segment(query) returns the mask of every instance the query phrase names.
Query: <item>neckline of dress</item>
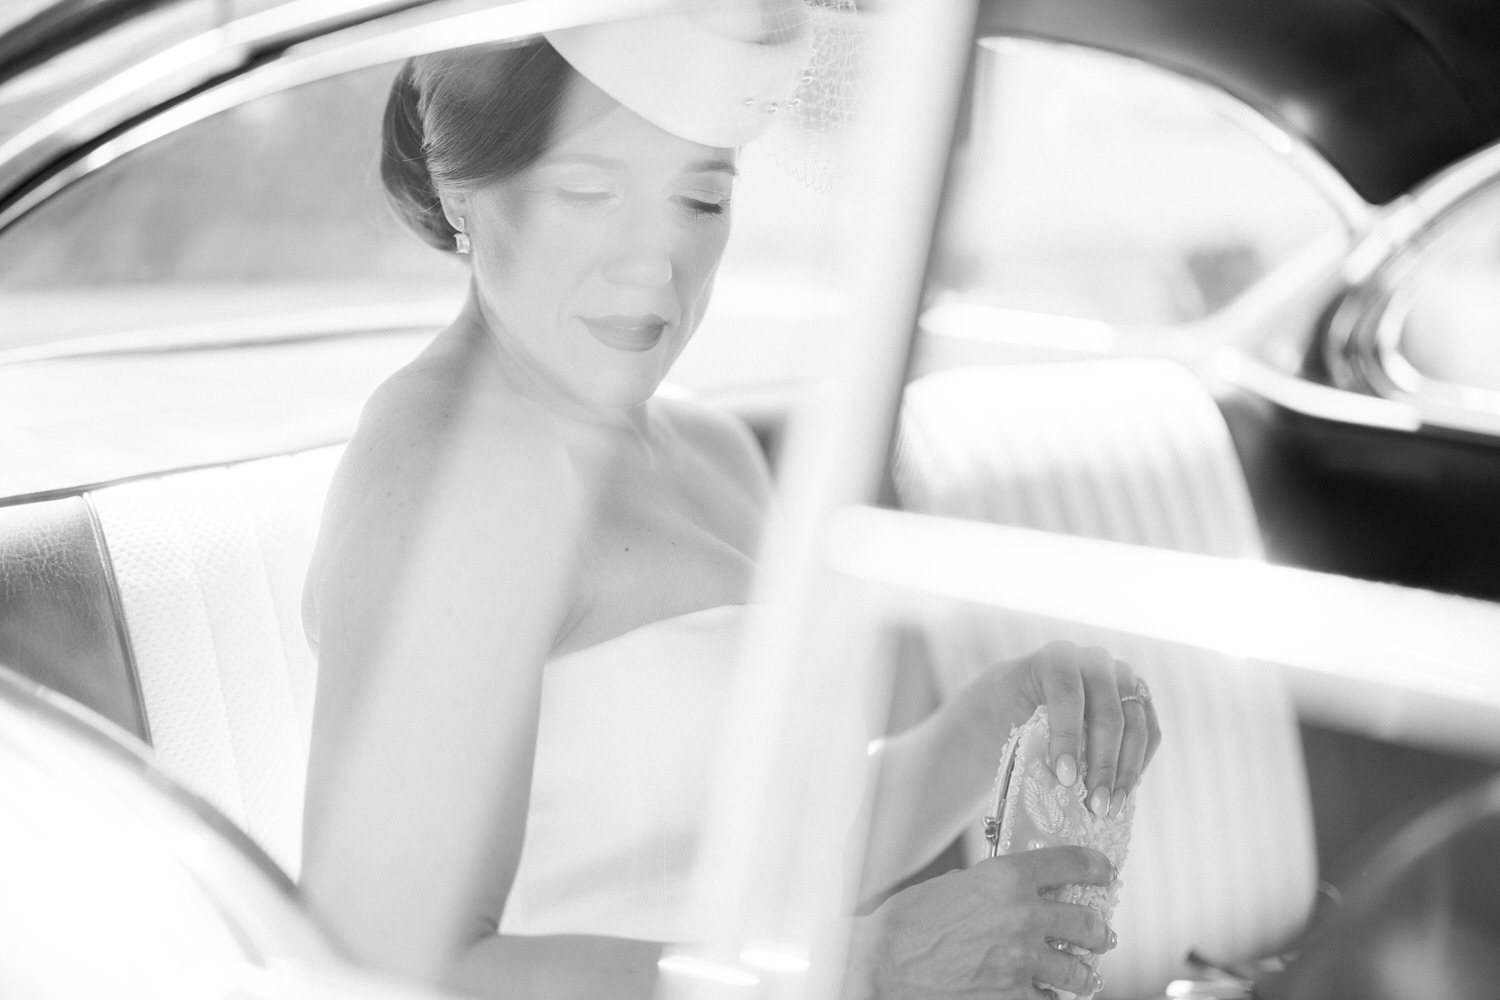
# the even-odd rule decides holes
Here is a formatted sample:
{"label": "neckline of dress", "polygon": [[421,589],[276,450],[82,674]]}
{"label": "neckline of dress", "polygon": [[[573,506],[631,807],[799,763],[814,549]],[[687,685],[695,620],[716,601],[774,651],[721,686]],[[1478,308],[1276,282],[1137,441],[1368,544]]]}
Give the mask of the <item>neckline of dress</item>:
{"label": "neckline of dress", "polygon": [[625,631],[564,653],[554,654],[553,660],[584,654],[627,639],[649,630],[675,625],[690,619],[715,613],[722,613],[729,610],[750,608],[751,604],[747,602],[733,602],[709,606],[642,623]]}

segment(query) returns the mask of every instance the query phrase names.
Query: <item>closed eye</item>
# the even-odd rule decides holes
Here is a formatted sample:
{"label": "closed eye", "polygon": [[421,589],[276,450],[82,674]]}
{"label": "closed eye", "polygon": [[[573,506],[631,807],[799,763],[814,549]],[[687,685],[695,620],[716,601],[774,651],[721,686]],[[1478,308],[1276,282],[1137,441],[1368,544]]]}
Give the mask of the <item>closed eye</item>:
{"label": "closed eye", "polygon": [[684,196],[677,199],[678,203],[696,215],[714,216],[723,214],[727,211],[729,203],[727,199],[717,199],[712,201]]}

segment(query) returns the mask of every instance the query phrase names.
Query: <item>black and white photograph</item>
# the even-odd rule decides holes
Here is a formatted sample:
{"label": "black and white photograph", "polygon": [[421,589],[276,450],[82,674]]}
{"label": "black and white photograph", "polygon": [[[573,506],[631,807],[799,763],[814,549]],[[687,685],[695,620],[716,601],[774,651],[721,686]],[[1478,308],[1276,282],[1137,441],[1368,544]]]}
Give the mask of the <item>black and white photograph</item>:
{"label": "black and white photograph", "polygon": [[1500,5],[1493,0],[0,0],[0,1000],[1495,1000],[1500,997]]}

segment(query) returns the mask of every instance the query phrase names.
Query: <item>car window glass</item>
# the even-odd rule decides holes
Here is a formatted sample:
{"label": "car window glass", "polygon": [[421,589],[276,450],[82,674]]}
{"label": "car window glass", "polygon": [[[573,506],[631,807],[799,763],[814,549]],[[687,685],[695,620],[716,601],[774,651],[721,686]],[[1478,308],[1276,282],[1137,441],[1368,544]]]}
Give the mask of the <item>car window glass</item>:
{"label": "car window glass", "polygon": [[1500,189],[1492,189],[1468,205],[1437,235],[1415,265],[1416,270],[1405,293],[1393,300],[1388,327],[1396,336],[1398,365],[1403,360],[1421,379],[1434,380],[1465,388],[1500,394],[1500,337],[1496,333],[1500,307]]}
{"label": "car window glass", "polygon": [[[15,493],[340,440],[373,386],[454,316],[468,284],[467,264],[424,244],[400,223],[386,201],[377,161],[381,117],[396,64],[384,64],[249,98],[246,102],[172,131],[87,173],[0,232],[0,396],[14,408],[5,492]],[[707,316],[673,371],[673,383],[693,390],[761,393],[821,378],[834,360],[829,318],[842,307],[826,276],[848,207],[838,205],[849,186],[836,180],[809,181],[809,172],[834,169],[831,150],[811,148],[794,134],[775,134],[739,157],[730,240]],[[259,343],[296,351],[300,360],[289,365],[270,351],[239,350]],[[339,347],[330,336],[361,337],[366,347]]]}
{"label": "car window glass", "polygon": [[[0,234],[0,349],[40,349],[72,338],[191,331],[191,340],[276,338],[310,332],[309,320],[357,307],[367,314],[385,309],[444,320],[467,284],[465,265],[420,243],[399,223],[386,204],[377,165],[380,114],[395,66],[381,66],[263,96],[169,134],[85,176]],[[779,132],[741,156],[730,245],[706,328],[721,332],[698,338],[679,366],[676,377],[698,388],[821,374],[828,363],[829,338],[816,333],[834,305],[819,288],[829,240],[837,237],[832,181],[810,181],[807,173],[835,169],[829,154]]]}
{"label": "car window glass", "polygon": [[[32,345],[73,336],[145,328],[162,329],[211,320],[266,318],[322,308],[405,303],[460,294],[464,283],[462,266],[424,248],[404,232],[384,206],[376,164],[378,110],[391,70],[380,67],[265,96],[177,131],[85,177],[7,230],[0,242],[0,299],[10,317],[1,347]],[[347,112],[354,106],[373,109],[364,116]]]}
{"label": "car window glass", "polygon": [[1227,98],[1153,66],[1105,54],[1016,39],[990,39],[981,44],[974,90],[934,275],[939,293],[962,301],[1123,324],[1158,324],[1188,321],[1213,313],[1340,222],[1339,216],[1312,181],[1225,110]]}

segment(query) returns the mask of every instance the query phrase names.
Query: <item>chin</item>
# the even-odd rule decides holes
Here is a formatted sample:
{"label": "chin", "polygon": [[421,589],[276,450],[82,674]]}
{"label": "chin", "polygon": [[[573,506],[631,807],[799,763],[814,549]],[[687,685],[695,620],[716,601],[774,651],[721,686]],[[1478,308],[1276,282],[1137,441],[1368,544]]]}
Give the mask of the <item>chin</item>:
{"label": "chin", "polygon": [[625,376],[600,380],[593,385],[589,394],[590,401],[599,406],[610,409],[626,409],[643,405],[655,395],[664,381],[664,373],[654,373],[648,377],[644,376],[633,377]]}

